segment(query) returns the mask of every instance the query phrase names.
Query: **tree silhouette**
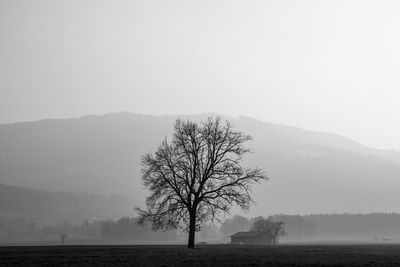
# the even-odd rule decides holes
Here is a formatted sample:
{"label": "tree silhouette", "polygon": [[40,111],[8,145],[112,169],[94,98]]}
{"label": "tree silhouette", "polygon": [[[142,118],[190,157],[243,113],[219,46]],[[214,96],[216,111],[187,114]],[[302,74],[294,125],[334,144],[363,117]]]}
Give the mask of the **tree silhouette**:
{"label": "tree silhouette", "polygon": [[254,222],[251,228],[252,231],[258,231],[267,233],[271,238],[272,240],[272,244],[277,244],[278,238],[282,236],[287,234],[284,228],[285,226],[284,222],[280,221],[276,221],[270,218],[267,219],[267,220],[261,217],[258,217]]}
{"label": "tree silhouette", "polygon": [[66,238],[67,238],[67,235],[65,234],[60,234],[59,237],[61,241],[61,245],[63,246]]}
{"label": "tree silhouette", "polygon": [[251,140],[251,137],[235,130],[230,122],[221,123],[221,118],[209,118],[200,124],[195,122],[178,120],[175,122],[173,136],[170,143],[166,138],[153,154],[145,154],[142,159],[142,181],[151,193],[146,199],[147,210],[136,209],[140,218],[139,223],[150,221],[154,230],[166,230],[181,227],[189,231],[188,242],[188,248],[194,247],[195,239],[195,232],[200,230],[201,223],[215,219],[219,213],[228,213],[234,203],[244,210],[248,210],[253,201],[251,194],[251,185],[260,182],[266,178],[262,170],[257,168],[243,168],[240,164],[243,156],[251,151],[243,146],[245,142]]}

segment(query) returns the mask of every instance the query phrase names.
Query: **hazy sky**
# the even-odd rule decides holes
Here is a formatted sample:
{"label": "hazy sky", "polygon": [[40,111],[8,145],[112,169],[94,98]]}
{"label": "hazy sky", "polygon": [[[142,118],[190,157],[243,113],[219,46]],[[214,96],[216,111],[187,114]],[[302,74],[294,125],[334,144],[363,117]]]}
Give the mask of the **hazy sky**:
{"label": "hazy sky", "polygon": [[232,1],[189,1],[161,1],[41,0],[0,0],[0,123],[49,118],[60,118],[120,111],[128,111],[150,114],[169,114],[215,112],[231,115],[245,115],[272,122],[341,134],[371,146],[400,149],[400,1],[319,1]]}

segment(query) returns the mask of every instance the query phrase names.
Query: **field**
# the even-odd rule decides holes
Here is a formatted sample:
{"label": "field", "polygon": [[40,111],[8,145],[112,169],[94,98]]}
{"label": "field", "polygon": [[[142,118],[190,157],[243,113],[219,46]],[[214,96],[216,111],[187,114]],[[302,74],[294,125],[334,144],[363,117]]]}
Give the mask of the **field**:
{"label": "field", "polygon": [[400,266],[400,245],[291,245],[269,246],[251,246],[205,245],[192,249],[188,249],[183,246],[62,246],[52,246],[0,247],[0,266],[134,266],[258,266]]}

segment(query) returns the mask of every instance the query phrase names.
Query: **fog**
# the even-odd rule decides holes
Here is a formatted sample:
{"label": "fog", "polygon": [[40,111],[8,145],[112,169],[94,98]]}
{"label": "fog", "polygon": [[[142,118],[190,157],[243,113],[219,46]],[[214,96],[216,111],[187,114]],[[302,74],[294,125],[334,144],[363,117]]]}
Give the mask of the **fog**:
{"label": "fog", "polygon": [[[142,236],[136,221],[137,213],[132,209],[136,206],[143,207],[145,198],[148,193],[141,181],[140,163],[142,155],[155,149],[165,137],[171,138],[173,124],[178,116],[153,116],[130,113],[116,113],[102,116],[86,116],[78,119],[48,120],[11,124],[0,126],[0,173],[1,181],[0,208],[3,242],[32,242],[36,244],[59,244],[58,232],[68,232],[70,244],[183,243],[185,238],[185,232],[151,232],[151,226],[147,225],[148,234]],[[245,214],[235,205],[230,212],[251,218],[278,214],[299,215],[309,219],[319,226],[305,236],[296,232],[292,221],[288,220],[288,237],[283,238],[282,242],[352,241],[369,242],[397,242],[396,228],[399,196],[400,152],[371,148],[339,135],[310,131],[283,125],[267,123],[247,117],[222,117],[255,138],[248,145],[254,152],[243,159],[245,165],[263,167],[268,177],[268,181],[253,186],[256,204]],[[220,231],[221,223],[229,217],[219,217],[220,222],[215,221],[212,227],[218,234],[202,233],[197,236],[203,242],[224,243],[230,240]],[[217,114],[204,114],[196,116],[179,116],[183,118],[198,122]],[[381,213],[378,217],[338,216],[345,213],[358,214]],[[362,232],[354,231],[359,221],[367,224]],[[321,216],[317,214],[340,214],[337,216]]]}
{"label": "fog", "polygon": [[267,121],[344,135],[370,146],[390,149],[400,149],[398,116],[399,82],[398,78],[400,57],[399,18],[400,4],[396,1],[270,1],[154,1],[45,1],[2,0],[0,6],[0,121],[4,123],[49,118],[79,117],[83,115],[125,111],[159,115],[216,112],[233,116],[244,115]]}
{"label": "fog", "polygon": [[253,138],[245,144],[252,151],[243,157],[243,166],[261,168],[269,179],[251,187],[255,202],[246,213],[236,205],[229,206],[231,212],[203,225],[195,241],[225,245],[236,232],[249,232],[257,218],[284,223],[287,234],[279,238],[282,243],[353,242],[373,243],[400,242],[399,214],[400,162],[399,86],[400,56],[400,3],[395,1],[362,0],[346,1],[283,1],[279,0],[259,1],[124,1],[87,0],[55,1],[1,0],[0,5],[0,245],[40,244],[60,245],[62,235],[68,244],[185,244],[188,234],[184,228],[155,232],[151,223],[142,223],[136,207],[145,208],[149,191],[143,180],[143,155],[156,152],[163,140],[171,140],[176,119],[200,123],[211,117],[229,121],[235,129]]}

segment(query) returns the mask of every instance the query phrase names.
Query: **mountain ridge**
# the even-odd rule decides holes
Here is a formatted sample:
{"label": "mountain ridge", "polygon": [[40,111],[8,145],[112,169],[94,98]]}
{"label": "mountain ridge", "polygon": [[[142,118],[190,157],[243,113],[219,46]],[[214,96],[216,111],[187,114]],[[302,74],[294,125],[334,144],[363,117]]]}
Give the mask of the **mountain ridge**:
{"label": "mountain ridge", "polygon": [[[119,194],[143,200],[146,193],[140,179],[140,161],[143,154],[154,151],[163,139],[171,136],[173,123],[178,118],[200,121],[211,115],[219,115],[224,119],[230,120],[238,130],[250,135],[255,139],[247,145],[255,151],[245,158],[244,165],[263,167],[270,177],[268,182],[255,186],[254,191],[258,205],[252,210],[264,214],[263,209],[273,213],[352,212],[399,211],[393,203],[399,200],[394,194],[394,188],[400,186],[400,153],[367,147],[348,138],[333,134],[304,130],[300,128],[265,122],[245,116],[234,118],[212,113],[193,115],[168,115],[160,116],[123,112],[66,119],[53,119],[0,125],[0,183],[52,190],[99,193],[105,195]],[[373,196],[377,203],[370,203],[368,196]],[[290,202],[297,200],[296,206]]]}

